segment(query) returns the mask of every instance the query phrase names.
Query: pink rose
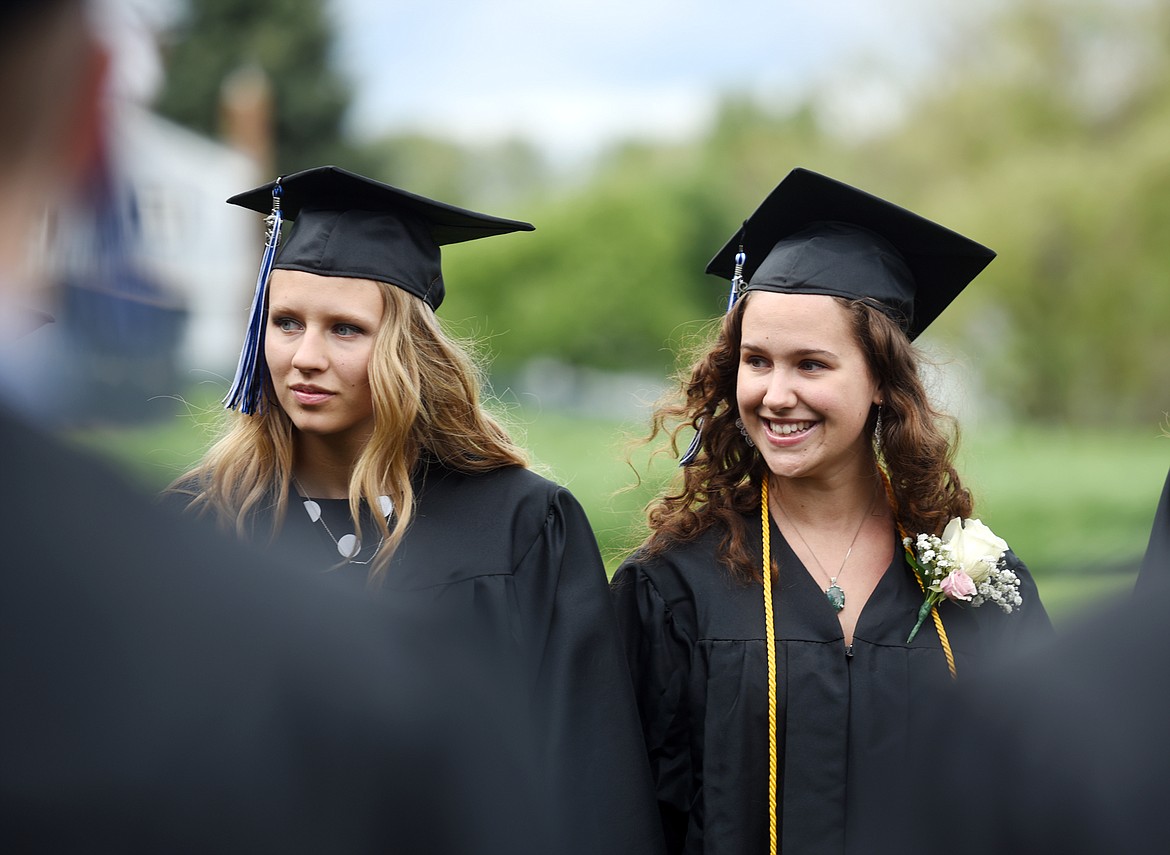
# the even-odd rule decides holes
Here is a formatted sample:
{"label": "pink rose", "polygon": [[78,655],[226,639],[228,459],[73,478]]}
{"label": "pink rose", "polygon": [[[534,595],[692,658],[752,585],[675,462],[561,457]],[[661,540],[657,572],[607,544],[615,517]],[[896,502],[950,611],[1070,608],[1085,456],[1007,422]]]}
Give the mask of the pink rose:
{"label": "pink rose", "polygon": [[959,570],[953,571],[939,583],[939,590],[947,597],[952,600],[970,601],[976,593],[976,586],[970,576]]}

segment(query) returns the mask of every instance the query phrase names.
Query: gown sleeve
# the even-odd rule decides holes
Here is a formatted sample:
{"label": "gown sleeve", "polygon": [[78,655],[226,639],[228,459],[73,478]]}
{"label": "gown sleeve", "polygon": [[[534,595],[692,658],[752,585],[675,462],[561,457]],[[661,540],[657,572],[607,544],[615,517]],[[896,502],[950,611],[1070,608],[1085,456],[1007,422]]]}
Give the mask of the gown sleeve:
{"label": "gown sleeve", "polygon": [[655,784],[661,821],[669,853],[683,851],[688,825],[688,812],[693,801],[694,781],[688,738],[690,727],[686,709],[686,690],[689,680],[693,641],[679,624],[673,611],[637,559],[625,561],[615,575],[611,587],[628,664],[632,676],[647,751]]}
{"label": "gown sleeve", "polygon": [[527,650],[537,650],[528,683],[535,686],[534,707],[538,744],[544,759],[545,782],[561,852],[654,855],[664,850],[629,675],[624,663],[602,559],[584,511],[567,490],[554,491],[542,529],[522,557],[513,575]]}

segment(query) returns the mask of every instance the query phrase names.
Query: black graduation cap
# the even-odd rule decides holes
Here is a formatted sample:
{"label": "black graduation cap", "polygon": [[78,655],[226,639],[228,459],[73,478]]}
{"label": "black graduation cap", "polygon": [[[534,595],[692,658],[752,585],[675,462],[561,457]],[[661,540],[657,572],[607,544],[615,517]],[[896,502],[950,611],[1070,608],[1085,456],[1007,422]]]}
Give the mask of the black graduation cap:
{"label": "black graduation cap", "polygon": [[[728,312],[740,294],[753,290],[836,296],[866,301],[894,319],[913,341],[996,256],[992,250],[903,208],[841,182],[803,168],[792,169],[709,263],[705,271],[732,281]],[[696,460],[702,441],[702,426],[679,461],[683,467]]]}
{"label": "black graduation cap", "polygon": [[738,253],[743,253],[741,291],[762,290],[786,293],[823,294],[867,301],[898,321],[911,339],[917,337],[996,256],[992,250],[910,211],[851,186],[801,167],[789,173],[745,222],[743,228],[711,259],[706,272],[733,280],[733,301]]}
{"label": "black graduation cap", "polygon": [[[270,215],[270,231],[252,305],[248,331],[233,384],[224,402],[228,408],[251,414],[258,409],[265,367],[262,355],[267,281],[272,268],[303,271],[319,275],[380,281],[399,287],[437,310],[446,293],[441,271],[440,246],[518,231],[534,231],[530,223],[491,216],[423,197],[334,166],[323,166],[292,174],[227,199],[229,203]],[[287,242],[278,249],[282,220],[295,221]]]}
{"label": "black graduation cap", "polygon": [[292,232],[276,256],[273,267],[330,276],[367,279],[386,282],[414,294],[436,310],[446,295],[440,267],[440,246],[518,231],[531,231],[535,228],[529,223],[482,214],[420,196],[334,166],[323,166],[299,172],[227,199],[229,203],[266,214],[272,209],[274,188],[281,186],[280,205],[282,217],[295,222]]}

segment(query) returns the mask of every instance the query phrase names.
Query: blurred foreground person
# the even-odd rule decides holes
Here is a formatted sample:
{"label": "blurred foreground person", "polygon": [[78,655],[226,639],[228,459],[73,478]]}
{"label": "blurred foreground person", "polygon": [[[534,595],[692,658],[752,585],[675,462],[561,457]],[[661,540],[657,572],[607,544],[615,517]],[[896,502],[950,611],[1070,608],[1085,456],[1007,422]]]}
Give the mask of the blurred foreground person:
{"label": "blurred foreground person", "polygon": [[1170,704],[1170,668],[1165,655],[1166,626],[1170,609],[1170,476],[1156,514],[1135,594],[1082,618],[1060,633],[1058,640],[1002,663],[1000,672],[966,686],[937,722],[930,742],[938,747],[933,757],[921,760],[932,776],[914,800],[921,812],[913,826],[922,834],[913,847],[898,851],[931,855],[984,855],[988,853],[1027,853],[1031,855],[1097,855],[1166,852],[1168,836],[1160,821],[1170,794],[1170,735],[1165,724]]}
{"label": "blurred foreground person", "polygon": [[[506,686],[495,686],[494,663],[477,661],[454,626],[436,638],[430,614],[371,612],[367,600],[290,569],[292,560],[270,561],[189,521],[179,521],[124,485],[114,473],[21,422],[0,404],[0,847],[13,852],[315,852],[542,852],[540,796],[525,749],[524,719],[507,707]],[[10,0],[0,7],[0,317],[5,336],[27,332],[43,318],[24,309],[19,286],[29,236],[43,211],[90,178],[102,137],[101,96],[107,60],[91,34],[82,0]]]}

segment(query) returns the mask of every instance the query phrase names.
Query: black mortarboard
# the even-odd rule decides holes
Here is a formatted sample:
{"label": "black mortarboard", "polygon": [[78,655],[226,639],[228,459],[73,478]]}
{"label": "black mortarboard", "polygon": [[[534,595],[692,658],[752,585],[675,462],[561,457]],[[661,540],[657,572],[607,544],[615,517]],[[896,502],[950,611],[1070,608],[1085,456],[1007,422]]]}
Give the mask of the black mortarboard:
{"label": "black mortarboard", "polygon": [[[530,223],[490,216],[436,201],[381,183],[334,166],[322,166],[278,179],[282,189],[280,204],[283,219],[296,221],[290,235],[275,257],[274,268],[304,271],[321,275],[385,281],[413,294],[437,310],[445,294],[440,265],[440,246],[518,231],[532,231]],[[276,181],[232,197],[227,202],[265,214],[271,212]]]}
{"label": "black mortarboard", "polygon": [[[232,387],[224,401],[227,407],[249,414],[258,408],[264,365],[262,358],[265,298],[268,276],[273,268],[303,271],[319,275],[380,281],[399,287],[437,309],[446,295],[441,270],[440,246],[518,231],[533,231],[530,223],[487,215],[426,198],[331,165],[302,171],[229,198],[227,202],[271,216],[272,225],[254,297],[248,333]],[[287,242],[277,250],[283,218],[295,221]]]}
{"label": "black mortarboard", "polygon": [[[996,256],[992,250],[903,208],[851,186],[803,168],[792,170],[744,223],[740,231],[712,258],[705,271],[732,281],[729,311],[740,294],[753,290],[836,296],[868,302],[894,319],[913,341]],[[696,459],[702,440],[701,426],[679,463],[687,466]]]}
{"label": "black mortarboard", "polygon": [[799,167],[790,172],[708,264],[707,272],[735,281],[738,253],[743,252],[741,292],[753,290],[831,295],[867,301],[897,320],[910,338],[914,340],[995,257],[994,251],[912,212],[846,184]]}

